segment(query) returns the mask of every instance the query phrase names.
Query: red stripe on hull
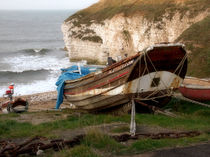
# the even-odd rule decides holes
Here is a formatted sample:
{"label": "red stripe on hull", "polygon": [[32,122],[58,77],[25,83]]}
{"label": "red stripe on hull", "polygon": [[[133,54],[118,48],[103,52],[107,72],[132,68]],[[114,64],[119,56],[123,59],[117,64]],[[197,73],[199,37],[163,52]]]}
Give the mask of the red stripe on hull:
{"label": "red stripe on hull", "polygon": [[210,89],[195,89],[183,87],[180,87],[179,90],[182,94],[184,96],[190,99],[204,101],[210,101]]}
{"label": "red stripe on hull", "polygon": [[73,95],[82,93],[90,90],[98,88],[106,84],[107,84],[107,82],[110,83],[123,76],[127,74],[128,73],[130,72],[128,71],[125,72],[111,79],[106,82],[101,83],[92,87],[88,88],[87,90],[75,93],[71,92],[66,93],[68,92],[63,93],[66,95],[66,94]]}

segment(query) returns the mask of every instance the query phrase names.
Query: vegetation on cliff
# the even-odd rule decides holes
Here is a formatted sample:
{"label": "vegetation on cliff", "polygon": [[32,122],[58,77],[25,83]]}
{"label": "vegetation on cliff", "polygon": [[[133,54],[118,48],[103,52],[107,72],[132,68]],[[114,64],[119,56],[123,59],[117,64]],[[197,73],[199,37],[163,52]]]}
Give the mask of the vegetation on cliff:
{"label": "vegetation on cliff", "polygon": [[76,13],[65,20],[67,22],[73,19],[79,19],[76,23],[77,26],[81,26],[81,24],[89,24],[97,22],[98,23],[103,23],[104,19],[109,19],[118,14],[122,14],[125,16],[132,16],[136,14],[139,14],[150,20],[156,21],[160,21],[161,20],[163,15],[167,12],[168,13],[168,17],[166,18],[172,18],[175,13],[179,12],[183,15],[189,11],[188,15],[192,17],[196,15],[201,11],[203,11],[208,8],[209,8],[209,5],[208,0],[155,0],[157,1],[151,0],[100,0],[99,2],[87,8]]}
{"label": "vegetation on cliff", "polygon": [[210,16],[207,16],[205,19],[192,25],[188,29],[184,31],[176,41],[179,41],[185,43],[187,49],[191,52],[189,55],[189,62],[188,75],[192,76],[201,77],[210,77]]}
{"label": "vegetation on cliff", "polygon": [[87,29],[82,30],[82,29],[76,32],[74,31],[72,31],[72,35],[71,36],[75,38],[77,38],[83,40],[91,41],[97,43],[103,43],[103,41],[100,36],[97,36],[95,32],[92,30],[87,28]]}

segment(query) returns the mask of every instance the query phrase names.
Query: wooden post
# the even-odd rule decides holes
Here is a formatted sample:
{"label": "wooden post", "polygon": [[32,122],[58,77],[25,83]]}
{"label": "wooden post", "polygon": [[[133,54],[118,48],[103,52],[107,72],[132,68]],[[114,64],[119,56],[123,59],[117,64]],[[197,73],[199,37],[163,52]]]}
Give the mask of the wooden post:
{"label": "wooden post", "polygon": [[135,108],[135,103],[133,99],[131,101],[132,104],[131,117],[130,130],[131,136],[135,136],[136,130],[135,113],[136,115]]}

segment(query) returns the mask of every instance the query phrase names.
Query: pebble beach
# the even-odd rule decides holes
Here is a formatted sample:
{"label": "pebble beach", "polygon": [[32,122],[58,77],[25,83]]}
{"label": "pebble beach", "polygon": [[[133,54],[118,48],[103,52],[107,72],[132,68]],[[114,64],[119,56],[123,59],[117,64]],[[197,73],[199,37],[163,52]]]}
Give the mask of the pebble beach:
{"label": "pebble beach", "polygon": [[[47,92],[34,94],[28,95],[18,96],[14,97],[14,100],[18,98],[21,98],[27,100],[29,104],[29,108],[28,111],[31,112],[51,110],[53,110],[55,106],[57,97],[57,92],[55,91],[51,91],[53,92]],[[6,102],[9,101],[9,98],[5,97],[0,97],[0,106]]]}

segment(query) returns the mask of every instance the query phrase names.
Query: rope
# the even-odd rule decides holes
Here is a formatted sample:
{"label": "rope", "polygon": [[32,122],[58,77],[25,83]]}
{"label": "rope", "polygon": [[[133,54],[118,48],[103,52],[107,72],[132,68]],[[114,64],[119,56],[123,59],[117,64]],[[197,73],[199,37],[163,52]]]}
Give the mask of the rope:
{"label": "rope", "polygon": [[[155,75],[156,77],[157,71],[157,70],[152,61],[147,52],[146,56],[147,54],[147,57],[149,60],[155,71],[156,72]],[[166,88],[167,88],[167,87],[163,81],[161,80],[160,80]]]}
{"label": "rope", "polygon": [[210,108],[210,105],[203,103],[193,100],[187,98],[177,94],[174,94],[173,97],[179,99],[190,102],[196,104]]}
{"label": "rope", "polygon": [[172,96],[172,94],[168,95],[170,94],[165,94],[163,95],[162,95],[154,97],[148,98],[149,97],[141,98],[143,97],[137,98],[135,98],[135,99],[143,101],[148,100],[149,100],[153,101],[158,102],[154,100],[158,98],[168,97]]}
{"label": "rope", "polygon": [[[157,70],[154,65],[149,56],[148,57],[148,53],[147,52],[144,56],[145,65],[146,65],[150,79],[152,80],[154,77],[151,77],[150,72],[147,66],[146,56],[148,58],[151,64],[155,71],[155,77],[157,73]],[[164,93],[158,88],[156,88],[156,90],[150,95],[154,95],[154,93],[157,94],[154,92],[158,92],[156,93],[161,92],[162,94],[166,94]],[[167,88],[167,87],[161,79],[160,81],[164,84],[165,88]],[[155,84],[156,86],[158,85],[156,84]]]}
{"label": "rope", "polygon": [[[137,98],[140,100],[154,100],[154,99],[163,97],[168,96],[172,96],[173,94],[173,93],[172,89],[167,87],[165,83],[161,78],[160,80],[164,86],[166,90],[166,93],[165,93],[157,87],[153,92],[146,97],[144,98]],[[146,58],[148,58],[149,61],[153,68],[154,68],[155,72],[155,77],[157,73],[158,72],[155,66],[154,65],[154,64],[148,54],[149,53],[144,53],[144,57],[145,67],[144,74],[145,72],[146,71],[147,71],[151,80],[153,80],[151,79],[155,78],[150,75],[150,71],[149,71],[147,62]],[[179,68],[178,76],[180,74],[183,67],[186,59],[187,59],[187,54],[185,54],[185,55],[182,59],[177,67],[173,73],[174,74],[176,73]],[[154,95],[160,92],[161,94],[161,96],[151,97]]]}

